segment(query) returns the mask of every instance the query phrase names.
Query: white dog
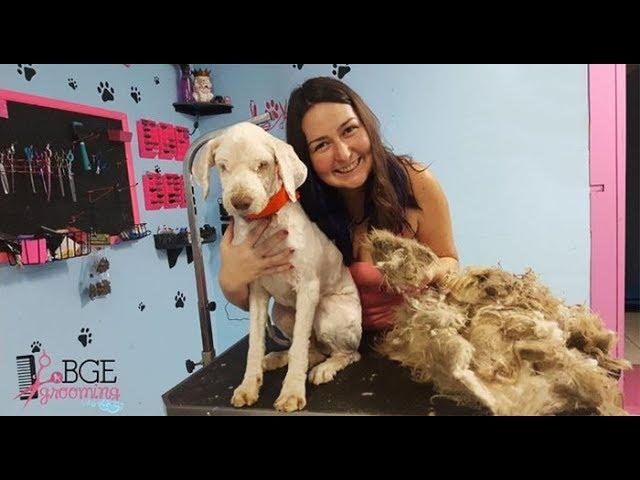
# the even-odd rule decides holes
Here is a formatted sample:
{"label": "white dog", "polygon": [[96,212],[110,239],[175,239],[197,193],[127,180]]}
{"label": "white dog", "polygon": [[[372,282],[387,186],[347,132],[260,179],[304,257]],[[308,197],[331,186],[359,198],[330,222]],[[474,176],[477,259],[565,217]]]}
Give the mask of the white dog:
{"label": "white dog", "polygon": [[[357,351],[361,337],[361,305],[356,287],[338,249],[307,216],[297,200],[296,190],[306,179],[307,169],[290,146],[252,123],[240,123],[229,128],[206,145],[203,152],[192,167],[193,179],[204,188],[205,199],[208,192],[209,168],[216,166],[219,172],[223,193],[223,205],[234,218],[234,245],[243,242],[252,227],[249,217],[281,206],[273,216],[265,236],[281,229],[288,229],[287,246],[296,249],[292,258],[293,270],[262,277],[250,284],[250,326],[248,355],[244,379],[234,392],[231,402],[237,408],[257,402],[264,371],[289,365],[279,397],[274,404],[276,409],[288,412],[301,409],[306,405],[305,386],[307,375],[311,383],[320,384],[331,381],[337,372],[361,358]],[[273,321],[292,342],[289,351],[273,352],[265,356],[265,331],[270,297],[274,298]]]}

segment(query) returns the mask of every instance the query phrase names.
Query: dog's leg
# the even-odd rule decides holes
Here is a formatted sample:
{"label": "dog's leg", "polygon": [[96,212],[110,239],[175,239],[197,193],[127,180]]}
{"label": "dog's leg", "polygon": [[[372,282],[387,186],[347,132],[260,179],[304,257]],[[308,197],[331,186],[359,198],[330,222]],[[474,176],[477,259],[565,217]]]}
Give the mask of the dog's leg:
{"label": "dog's leg", "polygon": [[271,352],[266,355],[263,360],[263,370],[266,371],[276,370],[285,366],[288,364],[288,350],[283,351]]}
{"label": "dog's leg", "polygon": [[308,376],[310,382],[317,385],[331,381],[339,371],[360,359],[360,355],[357,350],[361,339],[361,307],[359,299],[355,293],[353,296],[339,295],[326,296],[320,300],[314,325],[315,336],[325,352],[330,354],[328,359],[311,369]]}
{"label": "dog's leg", "polygon": [[[287,349],[286,351],[271,352],[266,355],[263,361],[263,367],[264,371],[269,371],[284,367],[289,363],[289,353]],[[309,363],[308,368],[312,368],[326,359],[326,356],[320,352],[311,344],[309,348]]]}
{"label": "dog's leg", "polygon": [[[293,333],[295,322],[295,309],[283,306],[277,303],[274,303],[272,314],[273,321],[283,334],[289,339],[293,338]],[[269,371],[284,367],[288,364],[288,350],[271,352],[266,355],[263,361],[263,367],[264,371]],[[309,364],[308,369],[312,368],[319,363],[325,360],[326,356],[319,351],[315,345],[315,341],[312,334],[309,350]]]}
{"label": "dog's leg", "polygon": [[345,352],[335,352],[328,359],[318,365],[310,371],[308,377],[310,382],[317,385],[329,382],[334,378],[337,372],[343,369],[350,364],[356,362],[360,359],[360,354],[357,352],[343,353]]}
{"label": "dog's leg", "polygon": [[263,378],[263,368],[262,364],[264,356],[265,342],[265,333],[269,295],[262,287],[255,285],[251,285],[249,298],[250,308],[250,321],[249,344],[245,374],[242,383],[235,390],[231,400],[232,405],[236,407],[248,406],[253,404],[257,401]]}
{"label": "dog's leg", "polygon": [[319,281],[316,278],[299,283],[305,287],[297,292],[295,322],[292,343],[288,353],[289,367],[280,394],[274,405],[277,410],[289,412],[302,409],[306,405],[305,390],[305,384],[309,361],[309,347],[314,318],[319,299]]}

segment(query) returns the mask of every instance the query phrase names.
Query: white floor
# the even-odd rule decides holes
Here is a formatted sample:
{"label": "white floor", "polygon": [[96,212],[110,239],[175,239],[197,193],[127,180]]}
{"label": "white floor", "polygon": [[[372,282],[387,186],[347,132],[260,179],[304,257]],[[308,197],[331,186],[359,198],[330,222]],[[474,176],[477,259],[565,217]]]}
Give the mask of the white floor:
{"label": "white floor", "polygon": [[625,317],[625,358],[635,365],[640,365],[640,312],[626,312]]}

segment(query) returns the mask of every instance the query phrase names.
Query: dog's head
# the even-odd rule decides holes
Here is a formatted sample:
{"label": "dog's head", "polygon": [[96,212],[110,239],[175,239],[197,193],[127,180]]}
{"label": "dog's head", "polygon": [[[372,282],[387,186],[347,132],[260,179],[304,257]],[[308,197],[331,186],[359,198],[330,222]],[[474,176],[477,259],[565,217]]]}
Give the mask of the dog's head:
{"label": "dog's head", "polygon": [[209,170],[214,167],[218,168],[223,192],[223,204],[228,213],[244,216],[260,212],[267,205],[269,198],[283,186],[291,202],[296,202],[296,190],[307,178],[307,168],[295,153],[290,145],[268,133],[260,127],[248,122],[243,122],[228,128],[220,135],[207,143],[192,168],[192,177],[203,189],[205,200],[209,189]]}

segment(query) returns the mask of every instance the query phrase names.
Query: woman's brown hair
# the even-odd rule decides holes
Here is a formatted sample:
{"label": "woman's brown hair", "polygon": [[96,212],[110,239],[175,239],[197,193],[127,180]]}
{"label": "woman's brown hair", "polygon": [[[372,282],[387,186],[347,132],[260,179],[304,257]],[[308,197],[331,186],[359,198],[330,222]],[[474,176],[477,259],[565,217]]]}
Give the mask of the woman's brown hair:
{"label": "woman's brown hair", "polygon": [[309,216],[337,245],[343,255],[345,264],[349,265],[353,261],[349,222],[342,199],[335,188],[328,186],[317,177],[311,163],[308,145],[302,126],[302,120],[307,111],[315,104],[324,102],[350,104],[369,136],[373,162],[371,174],[365,185],[365,216],[361,221],[368,220],[368,228],[381,228],[400,234],[405,228],[412,229],[405,216],[405,209],[410,208],[420,208],[414,197],[407,168],[415,168],[411,157],[395,155],[382,141],[378,119],[359,95],[346,84],[338,80],[326,77],[317,77],[306,81],[292,92],[289,99],[287,111],[287,142],[292,145],[298,156],[307,166],[309,170],[307,181],[301,187],[301,204]]}

